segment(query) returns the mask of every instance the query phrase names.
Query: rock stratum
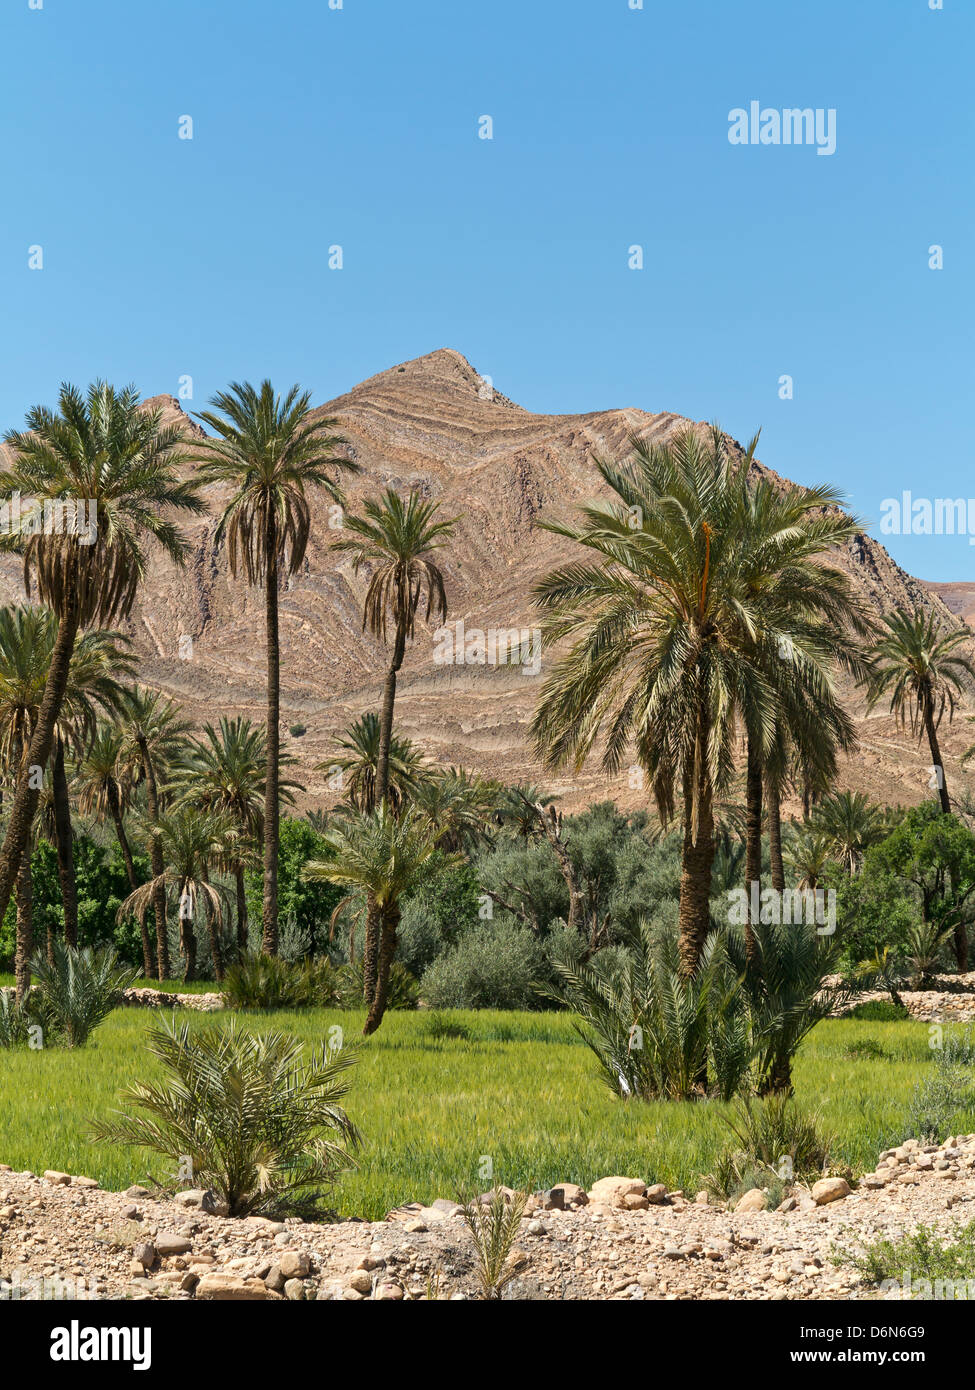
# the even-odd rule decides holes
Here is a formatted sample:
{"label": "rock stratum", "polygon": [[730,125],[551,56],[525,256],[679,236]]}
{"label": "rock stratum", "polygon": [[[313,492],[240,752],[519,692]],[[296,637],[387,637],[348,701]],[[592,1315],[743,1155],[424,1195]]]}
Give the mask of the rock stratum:
{"label": "rock stratum", "polygon": [[[555,416],[530,413],[503,396],[456,351],[440,350],[381,372],[321,407],[319,413],[334,418],[362,472],[345,483],[349,507],[388,485],[442,502],[442,514],[459,518],[455,541],[440,553],[450,605],[449,620],[486,633],[534,625],[530,589],[537,578],[569,556],[569,544],[538,526],[541,517],[564,518],[601,491],[593,454],[620,455],[630,434],[660,442],[690,422],[679,415],[624,408]],[[211,489],[212,515],[190,523],[191,554],[183,571],[156,558],[127,630],[141,661],[144,680],[179,700],[198,723],[225,713],[264,717],[264,634],[261,595],[230,575],[226,551],[213,543],[221,494]],[[378,703],[385,649],[360,628],[365,578],[329,546],[336,534],[330,500],[323,494],[313,498],[313,535],[302,571],[281,595],[283,745],[297,761],[308,807],[336,799],[316,765],[329,760],[336,732]],[[532,757],[527,735],[541,680],[514,666],[437,664],[432,629],[421,627],[408,653],[397,703],[398,725],[439,765],[460,764],[509,781],[538,780],[560,794],[568,809],[607,796],[630,808],[643,804],[643,793],[631,789],[626,778],[609,779],[594,762],[579,773],[546,774]],[[862,749],[843,771],[843,782],[888,802],[914,802],[927,795],[927,753],[881,712],[862,720]],[[850,575],[865,610],[877,615],[899,604],[932,606],[952,623],[961,622],[960,603],[902,571],[879,542],[863,532],[835,559]],[[962,718],[943,737],[947,775],[961,787],[960,752],[973,740]],[[19,561],[4,555],[0,560],[0,601],[19,601],[23,593]],[[172,396],[150,400],[192,436],[203,433]],[[292,726],[305,726],[304,736],[289,735]]]}

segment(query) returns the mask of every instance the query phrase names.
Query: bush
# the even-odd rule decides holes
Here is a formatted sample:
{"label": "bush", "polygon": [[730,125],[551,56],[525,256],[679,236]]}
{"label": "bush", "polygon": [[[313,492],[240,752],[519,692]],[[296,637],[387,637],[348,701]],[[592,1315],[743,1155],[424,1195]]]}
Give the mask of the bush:
{"label": "bush", "polygon": [[28,1009],[18,1003],[13,989],[3,988],[0,992],[0,1048],[7,1048],[26,1044],[29,1039],[29,1031],[32,1021]]}
{"label": "bush", "polygon": [[31,1002],[31,1011],[36,1011],[46,1032],[68,1047],[81,1047],[120,1002],[122,991],[132,985],[139,972],[135,967],[121,967],[113,947],[97,950],[87,948],[75,949],[55,940],[50,963],[44,953],[37,953],[30,964],[38,983],[36,995]]}
{"label": "bush", "polygon": [[[389,976],[386,1009],[416,1009],[419,992],[417,981],[400,962],[394,961],[391,967]],[[336,991],[335,1002],[338,1007],[351,1009],[362,1008],[364,986],[362,960],[345,964],[336,973]]]}
{"label": "bush", "polygon": [[324,1049],[303,1064],[301,1040],[283,1033],[253,1034],[232,1023],[227,1027],[211,1027],[192,1034],[186,1025],[165,1024],[147,1032],[147,1049],[170,1074],[160,1083],[135,1085],[121,1097],[142,1114],[122,1114],[121,1120],[95,1122],[94,1140],[139,1147],[161,1155],[180,1165],[191,1159],[193,1181],[218,1193],[228,1203],[231,1216],[296,1214],[308,1218],[322,1214],[322,1203],[337,1174],[353,1163],[351,1153],[360,1143],[358,1131],[338,1103],[349,1089],[342,1075],[357,1059],[349,1052]]}
{"label": "bush", "polygon": [[424,974],[420,983],[421,997],[434,1008],[511,1010],[533,1008],[539,1005],[536,983],[546,968],[544,953],[533,934],[526,928],[504,921],[495,921],[470,928],[462,934],[455,946],[437,958]]}
{"label": "bush", "polygon": [[262,954],[247,956],[228,968],[223,983],[223,990],[227,1004],[232,1008],[269,1010],[325,1007],[336,1004],[339,991],[339,974],[326,958],[295,963]]}
{"label": "bush", "polygon": [[792,1097],[782,1091],[757,1102],[742,1098],[732,1116],[722,1118],[737,1142],[720,1156],[713,1171],[703,1178],[706,1187],[722,1200],[734,1201],[751,1188],[760,1187],[768,1192],[770,1205],[779,1205],[785,1194],[785,1188],[797,1180],[818,1177],[829,1167],[832,1139],[820,1133],[817,1120],[801,1111]]}
{"label": "bush", "polygon": [[957,1229],[952,1239],[932,1226],[920,1226],[908,1234],[893,1240],[886,1237],[862,1246],[860,1251],[840,1251],[833,1261],[839,1265],[849,1265],[859,1270],[870,1283],[907,1292],[906,1275],[910,1277],[910,1298],[919,1300],[942,1299],[971,1299],[975,1285],[975,1221]]}
{"label": "bush", "polygon": [[868,1000],[857,1005],[850,1011],[850,1017],[861,1021],[880,1022],[900,1021],[911,1017],[906,1007],[896,1005],[890,1000]]}
{"label": "bush", "polygon": [[709,1092],[727,1100],[744,1085],[755,1049],[751,1040],[737,975],[730,969],[722,935],[715,933],[708,939],[697,974],[688,981],[679,975],[675,937],[658,933],[654,925],[644,919],[625,953],[605,951],[584,963],[568,937],[562,954],[554,958],[560,981],[554,992],[559,1001],[579,1014],[583,1023],[577,1030],[598,1060],[602,1077],[617,1095],[642,1099],[687,1099]]}
{"label": "bush", "polygon": [[457,1040],[470,1041],[473,1035],[470,1026],[464,1022],[452,1019],[442,1012],[432,1011],[421,1020],[420,1033],[436,1041],[447,1040]]}

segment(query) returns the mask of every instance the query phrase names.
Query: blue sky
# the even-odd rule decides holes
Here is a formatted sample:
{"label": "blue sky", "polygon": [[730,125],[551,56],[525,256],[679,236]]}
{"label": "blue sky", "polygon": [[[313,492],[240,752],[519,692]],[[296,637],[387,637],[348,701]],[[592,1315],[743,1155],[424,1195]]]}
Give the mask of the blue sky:
{"label": "blue sky", "polygon": [[[29,404],[53,401],[60,379],[134,381],[146,395],[178,391],[181,376],[192,375],[195,409],[232,378],[300,379],[322,401],[396,362],[448,345],[461,351],[506,394],[533,411],[559,412],[632,405],[716,420],[742,440],[762,425],[761,458],[789,478],[841,485],[862,517],[877,522],[886,496],[975,497],[968,412],[975,355],[972,339],[975,116],[970,99],[975,3],[951,0],[933,12],[927,0],[740,0],[557,0],[342,0],[148,0],[4,0],[1,11],[0,300],[6,352],[0,382],[0,425],[19,425]],[[750,106],[836,109],[836,153],[824,158],[811,146],[729,144],[729,111]],[[899,564],[928,579],[975,579],[975,550],[964,536],[882,536]],[[28,269],[28,247],[43,246],[43,270]],[[929,270],[929,246],[943,246],[944,269]],[[644,269],[628,269],[630,246],[643,246]],[[328,268],[330,245],[343,247],[343,269]],[[477,138],[482,115],[493,118],[493,140]],[[193,118],[193,140],[177,138],[183,115]],[[779,399],[781,376],[793,377],[793,400]]]}

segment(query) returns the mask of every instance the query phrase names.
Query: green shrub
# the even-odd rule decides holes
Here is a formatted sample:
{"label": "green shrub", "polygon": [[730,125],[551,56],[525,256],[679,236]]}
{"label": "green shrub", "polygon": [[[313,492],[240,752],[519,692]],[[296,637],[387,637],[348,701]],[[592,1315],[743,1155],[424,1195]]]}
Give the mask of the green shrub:
{"label": "green shrub", "polygon": [[[410,1010],[417,1007],[419,990],[416,980],[400,962],[394,961],[390,970],[386,1008]],[[338,1007],[353,1009],[362,1008],[364,987],[362,962],[360,960],[343,965],[336,973],[336,992],[335,1001]]]}
{"label": "green shrub", "polygon": [[909,1011],[903,1006],[899,1007],[889,1000],[868,1000],[856,1005],[850,1012],[850,1017],[863,1021],[878,1022],[899,1021],[910,1017]]}
{"label": "green shrub", "polygon": [[852,1266],[863,1274],[869,1283],[908,1293],[912,1299],[923,1301],[934,1299],[969,1300],[975,1296],[975,1222],[971,1222],[956,1231],[950,1238],[932,1226],[920,1225],[908,1234],[895,1239],[881,1238],[854,1251],[836,1251],[834,1264]]}
{"label": "green shrub", "polygon": [[174,1176],[190,1158],[194,1184],[213,1189],[228,1203],[231,1216],[296,1214],[308,1218],[322,1214],[322,1204],[338,1173],[353,1164],[352,1152],[360,1143],[358,1132],[339,1103],[349,1089],[342,1075],[356,1060],[353,1053],[324,1049],[305,1064],[299,1039],[284,1033],[253,1034],[232,1023],[191,1033],[186,1025],[164,1024],[147,1033],[147,1050],[161,1062],[169,1075],[161,1082],[131,1086],[120,1098],[137,1112],[113,1121],[95,1121],[94,1140],[143,1148],[172,1160]]}
{"label": "green shrub", "polygon": [[473,1035],[470,1027],[464,1022],[452,1019],[442,1012],[436,1011],[431,1011],[423,1017],[420,1027],[420,1033],[434,1040],[459,1040],[470,1041]]}
{"label": "green shrub", "polygon": [[281,958],[261,954],[246,956],[227,969],[223,984],[223,990],[227,1004],[232,1008],[269,1010],[280,1009],[296,1009],[333,1006],[338,1002],[340,991],[340,973],[333,968],[326,957],[294,963]]}
{"label": "green shrub", "polygon": [[784,1189],[795,1181],[819,1176],[829,1167],[832,1138],[821,1135],[817,1119],[805,1114],[788,1094],[781,1092],[757,1101],[744,1098],[739,1101],[733,1114],[722,1118],[736,1142],[720,1156],[714,1170],[702,1179],[709,1190],[726,1200],[733,1200],[749,1189],[759,1186],[768,1191],[770,1205],[778,1205],[784,1195]]}
{"label": "green shrub", "polygon": [[76,949],[55,940],[50,961],[44,953],[38,952],[31,961],[31,970],[37,981],[37,989],[31,1000],[31,1013],[36,1012],[48,1036],[68,1047],[81,1047],[120,1002],[122,991],[132,985],[139,973],[136,968],[121,967],[113,947],[96,950],[89,948]]}
{"label": "green shrub", "polygon": [[553,958],[560,980],[552,994],[583,1019],[577,1030],[598,1060],[602,1077],[614,1092],[622,1097],[686,1099],[710,1092],[727,1100],[744,1086],[754,1051],[738,977],[729,967],[723,935],[715,932],[707,941],[697,973],[688,981],[679,974],[676,938],[645,919],[629,938],[626,952],[602,952],[585,962],[569,939]]}
{"label": "green shrub", "polygon": [[528,929],[504,920],[481,924],[464,932],[455,946],[437,958],[425,972],[420,983],[421,997],[434,1008],[484,1009],[526,1009],[538,1006],[537,979],[545,972],[546,962],[542,948]]}
{"label": "green shrub", "polygon": [[844,1049],[844,1056],[857,1060],[866,1058],[879,1060],[888,1058],[890,1054],[877,1040],[870,1038],[864,1038],[848,1043]]}
{"label": "green shrub", "polygon": [[17,1002],[14,989],[2,988],[0,992],[0,1048],[8,1048],[20,1045],[26,1045],[29,1039],[29,1030],[32,1022],[28,1009]]}

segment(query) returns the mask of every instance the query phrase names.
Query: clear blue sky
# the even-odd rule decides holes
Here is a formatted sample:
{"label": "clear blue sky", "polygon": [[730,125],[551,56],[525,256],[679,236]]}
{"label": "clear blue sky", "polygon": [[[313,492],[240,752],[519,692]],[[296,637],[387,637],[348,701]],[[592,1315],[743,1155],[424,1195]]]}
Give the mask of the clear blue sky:
{"label": "clear blue sky", "polygon": [[[975,2],[951,0],[932,13],[928,0],[645,0],[642,12],[619,0],[342,0],[172,0],[2,0],[0,291],[5,357],[0,383],[0,425],[18,425],[30,403],[53,401],[60,379],[134,381],[146,395],[177,391],[180,375],[193,375],[196,408],[231,378],[301,380],[322,401],[396,362],[448,345],[461,351],[504,392],[534,411],[563,412],[629,405],[715,419],[740,439],[763,425],[761,458],[787,477],[840,484],[861,516],[878,521],[882,499],[907,487],[919,496],[975,496],[971,428],[975,114],[971,98]],[[730,145],[728,113],[755,100],[765,107],[836,108],[837,149]],[[899,563],[928,579],[975,579],[975,550],[965,537],[884,537]],[[644,271],[628,270],[627,249],[644,246]],[[929,245],[944,246],[944,270],[928,269]],[[329,245],[343,246],[344,269],[328,270]],[[29,246],[43,246],[44,270],[28,270]],[[479,116],[493,117],[494,140],[478,139]],[[778,399],[781,375],[794,377],[794,400]],[[177,138],[182,115],[193,117],[194,139]]]}

